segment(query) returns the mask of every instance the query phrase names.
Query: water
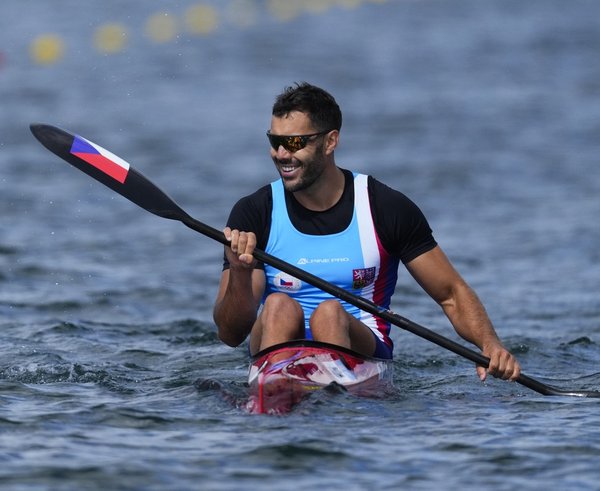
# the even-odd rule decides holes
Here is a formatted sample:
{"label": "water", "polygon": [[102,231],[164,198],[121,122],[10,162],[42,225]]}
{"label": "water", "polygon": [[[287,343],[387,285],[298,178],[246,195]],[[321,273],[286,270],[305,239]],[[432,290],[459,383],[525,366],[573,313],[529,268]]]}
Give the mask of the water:
{"label": "water", "polygon": [[[216,31],[199,38],[182,31],[170,44],[154,44],[144,36],[145,19],[163,8],[179,19],[193,2],[104,2],[82,8],[74,0],[57,3],[4,1],[0,21],[0,206],[0,482],[5,489],[293,489],[335,486],[347,489],[598,489],[600,440],[598,400],[542,396],[518,385],[495,380],[479,383],[469,362],[400,330],[395,330],[397,394],[381,399],[356,399],[344,394],[317,393],[286,417],[249,416],[243,409],[247,363],[244,348],[231,349],[218,342],[210,314],[220,272],[221,246],[177,224],[149,214],[49,154],[29,135],[28,123],[42,121],[74,130],[127,159],[201,221],[220,228],[235,200],[275,177],[264,136],[274,95],[295,80],[308,80],[332,90],[343,108],[345,121],[338,158],[340,165],[372,174],[412,197],[427,214],[439,242],[484,302],[500,334],[530,376],[565,389],[599,389],[600,281],[599,175],[600,68],[598,64],[600,4],[591,0],[482,1],[478,0],[359,2],[355,8],[320,3],[322,10],[282,22],[267,13],[267,2],[258,2],[254,25],[243,27],[228,19],[224,2],[213,3],[220,16]],[[402,272],[393,309],[456,340],[437,307]],[[28,46],[36,36],[50,32],[60,35],[66,49],[62,61],[44,67],[29,60]],[[96,27],[114,21],[128,28],[127,48],[114,55],[99,54],[92,45]]]}

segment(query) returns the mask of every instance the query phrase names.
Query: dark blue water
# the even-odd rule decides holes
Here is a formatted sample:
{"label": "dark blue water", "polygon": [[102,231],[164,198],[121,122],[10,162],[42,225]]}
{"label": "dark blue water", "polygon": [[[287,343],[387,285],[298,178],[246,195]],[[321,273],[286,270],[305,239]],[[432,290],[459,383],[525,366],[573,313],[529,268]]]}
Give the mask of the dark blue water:
{"label": "dark blue water", "polygon": [[[242,3],[212,2],[218,15],[216,29],[201,38],[185,31],[184,14],[195,2],[103,2],[84,7],[74,0],[3,2],[0,26],[0,482],[5,489],[298,489],[330,486],[348,489],[598,489],[600,446],[599,400],[542,396],[520,385],[493,380],[480,384],[469,361],[396,329],[396,393],[383,399],[359,399],[336,393],[317,393],[286,417],[249,416],[243,409],[247,363],[245,348],[227,348],[216,339],[211,311],[220,273],[222,247],[176,223],[152,216],[51,155],[32,138],[27,125],[37,121],[63,126],[104,146],[129,161],[199,219],[220,229],[236,199],[275,178],[265,136],[273,97],[285,86],[304,79],[323,86],[335,94],[345,114],[338,164],[372,174],[413,198],[427,214],[438,241],[484,302],[503,340],[520,357],[525,373],[551,385],[569,389],[600,389],[600,238],[599,159],[600,151],[600,3],[593,0],[492,0],[356,2],[354,9],[334,2],[294,2],[300,14],[284,22],[268,12],[276,2],[247,2],[249,26],[234,22],[229,6],[239,13]],[[449,337],[457,339],[438,307],[402,272],[393,309]],[[29,46],[38,35],[54,32],[64,43],[63,59],[44,67],[30,58]],[[170,42],[157,45],[145,36],[146,19],[163,8],[178,20],[178,36]],[[115,55],[99,53],[92,42],[97,27],[114,22],[127,28],[127,44]]]}

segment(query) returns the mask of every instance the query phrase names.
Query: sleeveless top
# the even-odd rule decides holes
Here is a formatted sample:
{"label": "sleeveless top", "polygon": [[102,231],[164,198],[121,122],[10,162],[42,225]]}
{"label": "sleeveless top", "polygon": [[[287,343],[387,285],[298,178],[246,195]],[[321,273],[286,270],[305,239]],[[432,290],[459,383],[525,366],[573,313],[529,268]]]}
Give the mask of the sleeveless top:
{"label": "sleeveless top", "polygon": [[[354,209],[351,221],[346,229],[338,233],[327,235],[308,235],[297,230],[291,222],[287,212],[283,183],[281,179],[271,183],[273,203],[271,215],[271,230],[265,251],[356,295],[363,297],[387,309],[396,285],[399,260],[389,255],[382,246],[376,231],[371,212],[366,175],[354,173]],[[308,339],[312,338],[308,321],[312,313],[320,303],[334,297],[309,284],[265,264],[266,286],[264,298],[273,292],[284,292],[299,302],[304,312],[306,335]],[[376,336],[391,348],[393,343],[389,337],[390,324],[343,301],[339,300],[348,312],[372,329]]]}

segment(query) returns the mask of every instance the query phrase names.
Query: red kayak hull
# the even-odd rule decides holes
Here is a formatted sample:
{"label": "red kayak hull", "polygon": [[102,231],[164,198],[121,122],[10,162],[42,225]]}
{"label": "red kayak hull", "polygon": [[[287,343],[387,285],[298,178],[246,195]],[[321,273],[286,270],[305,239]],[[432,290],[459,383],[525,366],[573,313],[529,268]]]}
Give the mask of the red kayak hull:
{"label": "red kayak hull", "polygon": [[392,361],[364,356],[347,349],[325,343],[306,340],[300,340],[276,345],[260,352],[252,358],[248,380],[250,391],[250,396],[247,408],[250,412],[260,414],[284,414],[289,412],[310,393],[328,386],[335,385],[343,387],[350,393],[357,396],[376,397],[381,396],[393,387]]}

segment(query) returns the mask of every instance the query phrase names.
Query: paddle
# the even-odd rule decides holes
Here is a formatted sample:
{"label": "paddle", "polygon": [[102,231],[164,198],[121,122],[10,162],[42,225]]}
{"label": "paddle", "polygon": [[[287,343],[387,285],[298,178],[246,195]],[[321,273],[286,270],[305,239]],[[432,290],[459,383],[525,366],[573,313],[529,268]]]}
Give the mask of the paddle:
{"label": "paddle", "polygon": [[[188,227],[225,245],[230,245],[223,233],[191,217],[160,189],[132,167],[125,161],[96,144],[79,136],[71,134],[56,127],[44,124],[32,124],[30,128],[35,137],[48,149],[66,161],[149,212],[164,218],[180,221]],[[359,308],[455,353],[481,366],[489,367],[489,359],[481,354],[442,336],[370,301],[355,295],[261,250],[255,250],[254,255],[256,259],[283,271]],[[600,391],[580,390],[563,390],[549,386],[521,373],[517,382],[543,395],[554,395],[588,397],[600,397]]]}

